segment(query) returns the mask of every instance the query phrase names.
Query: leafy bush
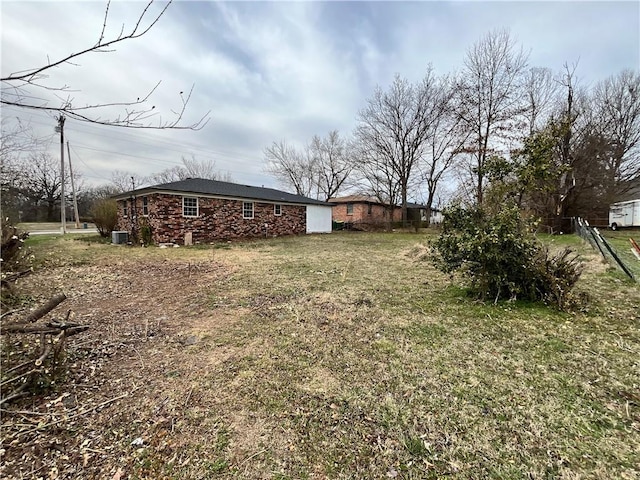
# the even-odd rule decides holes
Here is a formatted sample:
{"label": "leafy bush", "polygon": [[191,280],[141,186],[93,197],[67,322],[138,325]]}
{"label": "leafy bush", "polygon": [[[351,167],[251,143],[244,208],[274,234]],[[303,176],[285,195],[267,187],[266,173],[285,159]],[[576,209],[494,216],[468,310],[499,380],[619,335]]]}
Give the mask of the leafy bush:
{"label": "leafy bush", "polygon": [[99,232],[102,237],[108,237],[117,225],[117,205],[116,201],[108,198],[102,198],[104,199],[99,199],[92,205],[91,213],[93,220]]}
{"label": "leafy bush", "polygon": [[562,309],[568,307],[571,291],[581,274],[581,266],[576,256],[572,257],[569,249],[555,256],[551,256],[546,248],[539,243],[531,233],[534,225],[522,218],[517,207],[507,207],[492,215],[480,207],[466,208],[456,206],[445,210],[441,234],[432,244],[434,252],[432,258],[436,267],[446,273],[463,272],[470,281],[471,291],[481,299],[512,299],[539,300],[551,303]]}

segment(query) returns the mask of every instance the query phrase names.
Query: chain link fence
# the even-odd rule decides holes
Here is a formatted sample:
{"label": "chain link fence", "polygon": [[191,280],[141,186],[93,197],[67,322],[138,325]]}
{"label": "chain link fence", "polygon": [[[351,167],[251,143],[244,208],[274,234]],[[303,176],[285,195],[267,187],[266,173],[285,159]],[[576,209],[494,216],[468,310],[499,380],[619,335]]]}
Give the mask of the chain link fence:
{"label": "chain link fence", "polygon": [[631,267],[624,262],[609,242],[604,238],[596,227],[591,227],[587,221],[579,217],[575,217],[573,220],[575,232],[583,239],[590,243],[593,248],[599,252],[608,263],[620,269],[631,279],[635,281],[640,281],[635,277]]}

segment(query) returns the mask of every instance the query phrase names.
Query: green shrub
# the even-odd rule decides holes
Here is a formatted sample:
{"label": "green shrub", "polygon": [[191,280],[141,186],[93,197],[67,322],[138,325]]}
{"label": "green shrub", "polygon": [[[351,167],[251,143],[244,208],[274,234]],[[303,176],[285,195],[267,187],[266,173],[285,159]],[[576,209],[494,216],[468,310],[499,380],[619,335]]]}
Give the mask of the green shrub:
{"label": "green shrub", "polygon": [[579,261],[568,249],[555,256],[551,256],[546,248],[538,242],[531,232],[534,227],[532,223],[523,219],[517,207],[506,207],[497,213],[491,214],[479,207],[467,208],[456,206],[445,210],[441,235],[432,243],[433,251],[432,260],[436,267],[446,273],[462,272],[468,279],[471,292],[481,299],[516,299],[544,301],[563,309],[568,307],[571,291],[580,276],[581,268]]}
{"label": "green shrub", "polygon": [[146,245],[152,244],[152,230],[149,222],[144,218],[140,225],[140,240]]}
{"label": "green shrub", "polygon": [[118,218],[117,211],[117,204],[115,200],[106,198],[96,200],[91,209],[91,214],[94,222],[99,232],[102,237],[108,237],[116,227]]}

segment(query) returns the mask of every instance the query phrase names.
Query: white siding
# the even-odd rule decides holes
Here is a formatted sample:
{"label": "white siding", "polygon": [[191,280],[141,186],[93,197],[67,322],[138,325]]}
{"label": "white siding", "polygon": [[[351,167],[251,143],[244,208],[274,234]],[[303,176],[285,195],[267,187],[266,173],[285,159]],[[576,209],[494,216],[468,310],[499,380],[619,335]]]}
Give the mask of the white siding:
{"label": "white siding", "polygon": [[331,206],[307,205],[306,210],[306,233],[330,233],[332,230],[332,210]]}

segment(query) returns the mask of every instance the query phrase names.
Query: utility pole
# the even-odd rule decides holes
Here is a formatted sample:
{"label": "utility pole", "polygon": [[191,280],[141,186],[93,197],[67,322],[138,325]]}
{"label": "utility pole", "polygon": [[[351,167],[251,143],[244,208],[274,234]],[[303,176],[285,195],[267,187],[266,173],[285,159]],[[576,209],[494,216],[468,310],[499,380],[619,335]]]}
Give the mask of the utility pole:
{"label": "utility pole", "polygon": [[65,192],[64,185],[65,185],[64,162],[64,128],[65,118],[61,113],[58,118],[58,125],[55,130],[60,133],[60,142],[61,164],[61,197],[60,201],[61,217],[61,231],[63,235],[67,233],[66,230]]}
{"label": "utility pole", "polygon": [[72,169],[72,165],[70,151],[69,141],[67,141],[67,150],[71,182],[72,189],[73,201],[75,216],[75,225],[76,229],[80,228],[79,216],[75,186],[74,178]]}

